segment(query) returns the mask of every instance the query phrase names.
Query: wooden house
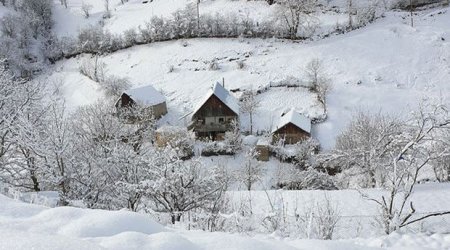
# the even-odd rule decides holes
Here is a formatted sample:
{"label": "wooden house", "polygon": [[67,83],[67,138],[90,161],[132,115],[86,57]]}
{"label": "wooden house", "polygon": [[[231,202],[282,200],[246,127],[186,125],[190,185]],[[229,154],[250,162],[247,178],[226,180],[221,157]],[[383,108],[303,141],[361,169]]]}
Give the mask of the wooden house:
{"label": "wooden house", "polygon": [[191,124],[187,127],[193,130],[198,138],[201,138],[215,140],[223,140],[225,133],[226,132],[231,130],[231,125],[232,121],[237,121],[239,112],[239,107],[238,102],[220,83],[216,83],[207,93],[204,98],[194,110],[192,114]]}
{"label": "wooden house", "polygon": [[165,97],[160,93],[153,87],[150,85],[137,88],[128,90],[123,93],[118,100],[115,105],[117,109],[119,114],[123,108],[132,109],[137,106],[146,109],[146,111],[157,119],[161,118],[163,115],[167,114],[167,110],[166,101]]}
{"label": "wooden house", "polygon": [[279,120],[277,124],[272,131],[272,139],[273,143],[277,143],[281,140],[283,140],[285,144],[294,144],[301,141],[306,140],[311,137],[311,120],[292,109],[288,113],[283,113]]}

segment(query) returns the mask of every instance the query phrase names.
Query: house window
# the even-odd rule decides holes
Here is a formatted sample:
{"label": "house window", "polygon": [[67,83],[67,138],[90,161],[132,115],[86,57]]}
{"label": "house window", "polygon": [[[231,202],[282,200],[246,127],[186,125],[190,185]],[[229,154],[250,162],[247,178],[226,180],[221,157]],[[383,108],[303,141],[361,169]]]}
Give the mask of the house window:
{"label": "house window", "polygon": [[219,123],[224,123],[224,118],[219,118]]}

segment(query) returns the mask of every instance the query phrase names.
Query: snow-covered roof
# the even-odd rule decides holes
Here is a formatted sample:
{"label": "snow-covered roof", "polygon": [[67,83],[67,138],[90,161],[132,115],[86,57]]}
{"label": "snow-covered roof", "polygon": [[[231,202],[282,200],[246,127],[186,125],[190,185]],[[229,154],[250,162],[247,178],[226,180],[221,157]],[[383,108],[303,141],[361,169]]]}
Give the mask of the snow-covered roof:
{"label": "snow-covered roof", "polygon": [[209,90],[208,91],[204,98],[197,106],[194,110],[192,114],[195,114],[212,95],[214,95],[233,111],[234,113],[238,115],[239,113],[239,105],[237,99],[230,94],[220,83],[216,82],[213,87]]}
{"label": "snow-covered roof", "polygon": [[132,98],[133,100],[139,104],[149,106],[157,105],[166,101],[165,97],[152,86],[150,85],[132,89],[125,91],[125,95],[126,94]]}
{"label": "snow-covered roof", "polygon": [[297,112],[293,109],[292,109],[286,113],[282,114],[277,124],[272,131],[272,133],[290,123],[291,123],[301,129],[309,133],[311,132],[311,120]]}

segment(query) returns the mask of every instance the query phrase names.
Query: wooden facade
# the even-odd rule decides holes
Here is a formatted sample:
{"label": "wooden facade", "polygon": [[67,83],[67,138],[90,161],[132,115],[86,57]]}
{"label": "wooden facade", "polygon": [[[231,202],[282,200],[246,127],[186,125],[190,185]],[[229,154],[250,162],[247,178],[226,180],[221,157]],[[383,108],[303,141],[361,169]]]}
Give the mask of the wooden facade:
{"label": "wooden facade", "polygon": [[285,145],[286,144],[294,144],[301,141],[306,140],[310,138],[310,134],[307,132],[291,123],[289,123],[273,132],[273,142],[276,143],[281,140],[284,140]]}
{"label": "wooden facade", "polygon": [[202,138],[216,140],[222,140],[224,136],[225,132],[230,130],[232,121],[237,119],[238,115],[229,107],[224,103],[217,97],[215,95],[211,95],[208,99],[192,117],[192,124],[188,127],[195,132],[197,137]]}

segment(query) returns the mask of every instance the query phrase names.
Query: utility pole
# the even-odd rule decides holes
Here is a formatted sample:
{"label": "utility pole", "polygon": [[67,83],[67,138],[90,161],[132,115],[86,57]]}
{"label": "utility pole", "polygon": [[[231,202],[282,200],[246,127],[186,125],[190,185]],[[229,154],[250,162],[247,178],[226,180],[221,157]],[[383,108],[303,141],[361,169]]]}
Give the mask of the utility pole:
{"label": "utility pole", "polygon": [[411,27],[414,27],[413,12],[413,7],[412,0],[408,1],[410,2],[410,13],[411,23]]}
{"label": "utility pole", "polygon": [[348,30],[352,30],[353,28],[352,12],[353,10],[353,5],[352,1],[354,0],[348,0],[348,20],[349,18],[348,23]]}
{"label": "utility pole", "polygon": [[197,13],[197,29],[199,32],[200,28],[200,19],[199,8],[200,0],[198,0],[196,1]]}

